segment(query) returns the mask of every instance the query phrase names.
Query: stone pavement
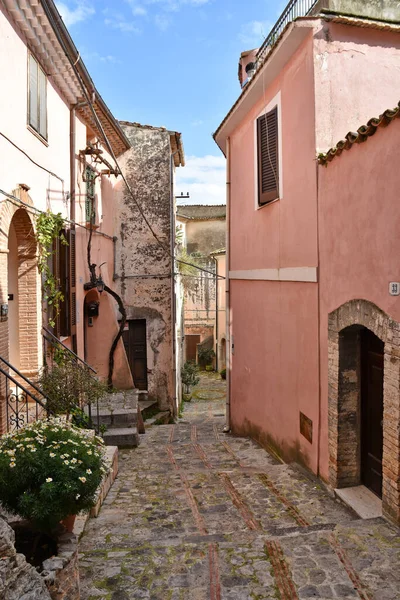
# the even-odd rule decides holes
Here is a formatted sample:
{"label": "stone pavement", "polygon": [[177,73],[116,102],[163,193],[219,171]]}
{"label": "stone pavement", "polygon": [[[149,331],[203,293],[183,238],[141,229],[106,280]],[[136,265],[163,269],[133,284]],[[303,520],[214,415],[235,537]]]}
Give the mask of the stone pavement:
{"label": "stone pavement", "polygon": [[186,405],[183,417],[176,425],[153,426],[145,435],[139,448],[120,452],[120,472],[98,517],[89,522],[81,542],[80,561],[82,600],[128,600],[132,599],[171,600],[231,600],[264,599],[293,600],[311,598],[326,600],[400,600],[399,531],[380,519],[361,521],[332,498],[318,482],[295,466],[282,464],[250,440],[224,434],[225,386],[216,374],[206,374],[196,388],[192,402]]}

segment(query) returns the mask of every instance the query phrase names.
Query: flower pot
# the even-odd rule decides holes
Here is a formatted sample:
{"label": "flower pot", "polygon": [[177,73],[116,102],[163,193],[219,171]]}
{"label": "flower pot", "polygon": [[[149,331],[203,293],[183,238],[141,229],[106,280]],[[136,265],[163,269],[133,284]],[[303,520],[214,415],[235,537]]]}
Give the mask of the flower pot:
{"label": "flower pot", "polygon": [[206,365],[205,370],[209,372],[213,371],[214,369],[212,365]]}
{"label": "flower pot", "polygon": [[192,394],[190,393],[184,393],[183,396],[183,401],[186,402],[190,402],[192,398]]}
{"label": "flower pot", "polygon": [[61,523],[64,527],[66,530],[66,532],[71,533],[73,532],[74,525],[75,523],[76,515],[68,515],[68,516],[64,518],[61,522]]}

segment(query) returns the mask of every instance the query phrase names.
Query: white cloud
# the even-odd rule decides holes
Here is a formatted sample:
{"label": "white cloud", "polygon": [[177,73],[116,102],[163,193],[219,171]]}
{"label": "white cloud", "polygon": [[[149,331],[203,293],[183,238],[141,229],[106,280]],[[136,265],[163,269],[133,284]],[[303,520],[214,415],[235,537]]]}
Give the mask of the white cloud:
{"label": "white cloud", "polygon": [[83,57],[85,61],[92,62],[101,62],[111,64],[116,64],[121,63],[121,60],[112,55],[102,55],[96,52],[82,52]]}
{"label": "white cloud", "polygon": [[104,24],[114,29],[118,29],[122,32],[126,32],[141,33],[141,31],[134,22],[128,21],[122,18],[110,19],[104,19]]}
{"label": "white cloud", "polygon": [[179,196],[182,191],[185,195],[189,191],[190,200],[185,200],[185,203],[192,204],[224,204],[226,200],[226,162],[224,157],[220,156],[207,155],[203,157],[189,156],[186,159],[186,166],[182,168],[178,168],[176,172],[176,195]]}
{"label": "white cloud", "polygon": [[243,25],[240,33],[239,34],[239,39],[242,44],[246,45],[246,49],[251,47],[252,48],[259,47],[267,36],[273,27],[273,23],[266,21],[252,21]]}
{"label": "white cloud", "polygon": [[57,8],[61,15],[66,26],[69,27],[77,23],[85,20],[91,16],[95,13],[95,9],[89,1],[85,0],[75,0],[71,3],[67,4],[63,2],[56,1]]}
{"label": "white cloud", "polygon": [[162,14],[157,14],[159,15],[156,15],[154,20],[155,24],[159,30],[164,31],[166,31],[171,23],[171,19],[166,15]]}

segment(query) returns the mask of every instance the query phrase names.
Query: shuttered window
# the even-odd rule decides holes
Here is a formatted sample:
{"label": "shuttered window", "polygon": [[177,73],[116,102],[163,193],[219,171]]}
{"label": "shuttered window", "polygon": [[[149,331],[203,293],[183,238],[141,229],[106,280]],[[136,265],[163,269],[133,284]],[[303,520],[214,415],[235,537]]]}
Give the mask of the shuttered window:
{"label": "shuttered window", "polygon": [[257,119],[258,181],[258,204],[261,206],[279,198],[279,173],[278,132],[278,110],[276,106],[273,110],[263,115]]}
{"label": "shuttered window", "polygon": [[[68,337],[76,333],[76,255],[75,228],[61,231],[68,243],[64,245],[58,237],[53,244],[52,267],[52,271],[58,282],[58,288],[62,293],[64,297],[64,301],[60,303],[60,311],[55,321],[55,325],[54,332],[57,337]],[[48,308],[50,318],[53,314],[50,306]]]}
{"label": "shuttered window", "polygon": [[31,127],[45,139],[47,140],[47,78],[45,73],[35,58],[30,53],[29,58],[29,78],[28,101],[28,122]]}

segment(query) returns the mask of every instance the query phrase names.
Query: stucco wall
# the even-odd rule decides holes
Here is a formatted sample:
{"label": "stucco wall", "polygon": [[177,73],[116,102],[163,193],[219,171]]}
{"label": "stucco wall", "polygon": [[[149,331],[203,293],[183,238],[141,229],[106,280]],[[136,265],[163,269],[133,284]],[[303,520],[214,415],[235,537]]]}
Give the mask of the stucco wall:
{"label": "stucco wall", "polygon": [[[115,200],[115,230],[118,237],[116,257],[116,270],[118,277],[115,283],[123,299],[127,312],[128,319],[146,319],[147,337],[148,391],[150,396],[158,400],[161,407],[170,409],[174,403],[174,374],[172,325],[171,274],[173,267],[171,259],[155,240],[140,214],[125,186],[119,183],[116,187],[117,194]],[[136,198],[142,207],[156,234],[169,250],[171,242],[171,197],[172,193],[170,147],[169,133],[165,131],[124,125],[124,130],[133,147],[121,157],[121,166],[134,192]],[[142,278],[144,274],[152,277]]]}
{"label": "stucco wall", "polygon": [[[290,267],[317,267],[315,147],[314,128],[314,69],[312,39],[311,35],[299,49],[276,80],[268,88],[231,137],[230,152],[231,171],[230,228],[230,272]],[[314,430],[318,425],[318,356],[317,285],[308,283],[281,283],[273,281],[248,281],[236,279],[231,281],[232,330],[234,347],[231,388],[232,424],[234,431],[250,434],[262,442],[274,445],[287,458],[300,460],[315,470],[317,462],[317,439],[312,445],[299,433],[300,410],[313,420]],[[255,168],[255,118],[280,93],[282,128],[281,136],[283,193],[280,200],[260,209],[256,209]]]}
{"label": "stucco wall", "polygon": [[379,129],[374,136],[365,143],[354,147],[325,167],[319,167],[320,191],[319,198],[321,322],[320,326],[322,411],[321,432],[321,471],[324,477],[328,477],[328,418],[327,414],[328,398],[328,314],[350,300],[361,299],[370,301],[395,320],[400,321],[400,297],[389,295],[389,281],[399,281],[399,264],[400,244],[398,230],[400,219],[400,207],[398,201],[398,192],[400,184],[400,174],[395,166],[400,133],[400,121],[396,120],[384,129]]}
{"label": "stucco wall", "polygon": [[396,21],[400,21],[400,6],[398,0],[320,0],[311,13],[316,14],[322,9],[328,9],[333,11],[351,15],[366,16],[370,18]]}
{"label": "stucco wall", "polygon": [[186,242],[188,253],[199,252],[208,256],[213,251],[223,248],[226,243],[226,221],[221,219],[222,220],[211,220],[189,221],[186,224]]}
{"label": "stucco wall", "polygon": [[380,115],[385,109],[395,107],[399,100],[398,82],[400,75],[400,33],[395,33],[332,23],[322,22],[322,27],[316,32],[314,49],[315,71],[316,142],[317,151],[326,151],[340,140],[350,131],[354,131],[372,117]]}

